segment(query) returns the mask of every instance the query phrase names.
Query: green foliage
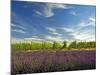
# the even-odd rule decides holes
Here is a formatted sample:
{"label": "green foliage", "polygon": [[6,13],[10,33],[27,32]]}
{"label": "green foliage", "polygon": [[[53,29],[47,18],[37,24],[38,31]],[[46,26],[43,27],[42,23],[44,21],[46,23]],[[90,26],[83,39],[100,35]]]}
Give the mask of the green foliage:
{"label": "green foliage", "polygon": [[67,42],[65,40],[63,43],[62,49],[65,48],[67,48]]}
{"label": "green foliage", "polygon": [[31,41],[33,42],[28,43],[30,42],[25,42],[21,43],[23,42],[17,43],[15,43],[11,44],[11,48],[14,50],[25,50],[23,51],[32,50],[55,50],[53,49],[57,50],[66,49],[64,50],[71,49],[75,49],[88,48],[95,48],[96,46],[96,42],[93,41],[89,42],[84,41],[86,42],[75,42],[77,41],[70,42],[72,43],[68,46],[66,41],[62,42],[64,43],[53,41],[55,42],[49,42],[45,41],[39,42],[35,42]]}
{"label": "green foliage", "polygon": [[73,48],[77,48],[77,44],[76,41],[74,41],[69,45],[68,49]]}
{"label": "green foliage", "polygon": [[57,49],[61,48],[61,44],[55,41],[53,43],[53,49]]}
{"label": "green foliage", "polygon": [[86,42],[78,42],[74,41],[69,45],[69,49],[72,48],[76,49],[89,48],[95,48],[96,46],[96,42],[93,41],[89,42],[84,41]]}

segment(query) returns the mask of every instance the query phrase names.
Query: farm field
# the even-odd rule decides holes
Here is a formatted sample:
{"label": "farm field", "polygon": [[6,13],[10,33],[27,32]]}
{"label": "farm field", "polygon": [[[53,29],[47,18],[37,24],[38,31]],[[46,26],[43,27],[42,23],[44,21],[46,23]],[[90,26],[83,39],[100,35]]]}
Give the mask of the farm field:
{"label": "farm field", "polygon": [[12,74],[19,74],[34,73],[48,72],[63,71],[81,70],[94,69],[96,68],[96,64],[95,66],[96,61],[96,57],[95,53],[96,54],[95,50],[89,51],[76,51],[72,50],[74,51],[34,51],[30,52],[24,51],[18,51],[12,55],[12,65],[11,63],[12,67],[11,65]]}
{"label": "farm field", "polygon": [[12,43],[12,47],[11,45],[12,51],[12,57],[11,62],[12,60],[11,68],[12,74],[18,74],[35,73],[47,72],[64,71],[81,70],[91,69],[95,69],[96,67],[95,62],[96,64],[96,42],[94,41],[87,42],[81,41],[79,42],[75,41],[71,42],[68,46],[68,42],[67,41],[61,42],[55,42],[57,41],[51,42],[46,42],[48,41],[43,42],[39,41],[41,42],[36,42],[30,41],[32,42],[26,42]]}

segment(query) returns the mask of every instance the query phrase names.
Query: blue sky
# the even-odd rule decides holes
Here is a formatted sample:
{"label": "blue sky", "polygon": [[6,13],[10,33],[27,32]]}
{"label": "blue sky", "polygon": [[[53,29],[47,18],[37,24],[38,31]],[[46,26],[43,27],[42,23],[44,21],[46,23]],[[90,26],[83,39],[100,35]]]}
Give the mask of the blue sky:
{"label": "blue sky", "polygon": [[42,41],[40,40],[55,41],[74,40],[76,40],[94,41],[95,39],[95,6],[82,5],[64,4],[49,3],[33,2],[16,1],[12,1],[11,10],[11,32],[12,40],[22,40],[20,39],[29,40],[35,40]]}

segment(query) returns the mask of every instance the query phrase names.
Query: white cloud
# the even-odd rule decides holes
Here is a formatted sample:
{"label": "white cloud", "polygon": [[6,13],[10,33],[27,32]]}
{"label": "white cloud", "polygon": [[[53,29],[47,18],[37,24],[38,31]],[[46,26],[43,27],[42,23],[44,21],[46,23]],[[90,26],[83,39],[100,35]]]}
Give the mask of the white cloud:
{"label": "white cloud", "polygon": [[[88,20],[84,21],[82,21],[73,27],[68,28],[68,27],[63,28],[63,30],[66,32],[71,32],[67,34],[71,35],[74,39],[75,40],[82,40],[91,41],[95,41],[95,30],[89,29],[88,28],[87,30],[87,26],[95,26],[95,19],[93,18],[89,18]],[[86,29],[84,29],[82,28],[86,28]]]}
{"label": "white cloud", "polygon": [[13,33],[14,32],[25,34],[26,32],[22,30],[18,29],[12,29]]}
{"label": "white cloud", "polygon": [[62,34],[55,32],[51,33],[58,36],[61,36]]}
{"label": "white cloud", "polygon": [[89,19],[85,21],[81,21],[78,25],[78,26],[83,27],[91,26],[95,26],[95,18],[91,17],[89,18],[87,18]]}
{"label": "white cloud", "polygon": [[87,33],[85,32],[83,33],[79,31],[80,32],[77,31],[72,33],[69,35],[73,35],[73,36],[76,40],[80,40],[91,41],[95,41],[95,34]]}
{"label": "white cloud", "polygon": [[51,3],[46,3],[46,6],[52,9],[53,7],[53,9],[58,8],[66,9],[67,8],[65,4],[61,4]]}
{"label": "white cloud", "polygon": [[73,36],[75,40],[80,40],[91,41],[95,41],[95,34],[92,32],[95,32],[95,30],[88,30],[86,29],[82,30],[82,27],[78,28],[79,27],[73,28],[73,32],[69,34]]}
{"label": "white cloud", "polygon": [[26,30],[24,29],[26,28],[20,25],[17,25],[12,23],[11,25],[12,27],[16,27],[22,29]]}
{"label": "white cloud", "polygon": [[51,36],[45,36],[46,39],[52,41],[63,41],[63,38],[62,37],[58,37],[57,35],[57,37]]}
{"label": "white cloud", "polygon": [[54,14],[52,8],[47,7],[46,9],[46,6],[42,12],[44,13],[42,13],[44,17],[52,17]]}
{"label": "white cloud", "polygon": [[60,8],[61,9],[69,9],[74,7],[63,4],[59,4],[51,3],[46,3],[46,4],[42,11],[36,11],[37,14],[45,17],[50,17],[54,16],[54,14],[53,10],[56,9]]}
{"label": "white cloud", "polygon": [[75,8],[73,7],[68,5],[55,3],[46,3],[46,6],[52,9],[60,8],[62,9],[66,9]]}
{"label": "white cloud", "polygon": [[57,32],[57,30],[53,28],[49,27],[46,27],[46,28],[49,32],[50,33],[54,35],[61,36],[61,34]]}
{"label": "white cloud", "polygon": [[11,43],[18,43],[22,42],[22,39],[13,37],[11,37]]}
{"label": "white cloud", "polygon": [[36,14],[41,15],[43,14],[39,11],[35,11]]}
{"label": "white cloud", "polygon": [[34,38],[23,38],[26,40],[33,40],[38,41],[42,41],[44,39]]}
{"label": "white cloud", "polygon": [[84,25],[85,27],[86,23],[85,21],[81,21],[78,25],[83,27]]}
{"label": "white cloud", "polygon": [[95,18],[91,17],[88,19],[93,22],[95,22]]}
{"label": "white cloud", "polygon": [[[16,28],[11,30],[11,31],[21,33],[25,34],[27,32],[24,31],[25,29],[26,28],[20,25],[17,25],[12,23],[11,26]],[[18,30],[18,28],[19,28],[19,29]]]}
{"label": "white cloud", "polygon": [[46,6],[42,9],[44,10],[39,11],[41,10],[35,11],[35,13],[41,16],[48,17],[50,17],[54,15],[53,11],[52,10],[52,9],[47,6]]}
{"label": "white cloud", "polygon": [[88,25],[96,26],[95,25],[96,21],[95,18],[91,17],[89,19]]}
{"label": "white cloud", "polygon": [[61,28],[66,32],[74,32],[73,29],[66,27],[67,28]]}
{"label": "white cloud", "polygon": [[16,27],[16,25],[15,24],[11,24],[11,26]]}
{"label": "white cloud", "polygon": [[56,32],[56,29],[50,27],[46,27],[47,30],[51,32]]}
{"label": "white cloud", "polygon": [[77,16],[78,14],[74,11],[71,11],[68,13],[74,16]]}
{"label": "white cloud", "polygon": [[12,37],[11,39],[11,43],[27,43],[25,42],[30,43],[33,41],[37,41],[38,42],[42,41],[42,39],[34,38],[18,38]]}

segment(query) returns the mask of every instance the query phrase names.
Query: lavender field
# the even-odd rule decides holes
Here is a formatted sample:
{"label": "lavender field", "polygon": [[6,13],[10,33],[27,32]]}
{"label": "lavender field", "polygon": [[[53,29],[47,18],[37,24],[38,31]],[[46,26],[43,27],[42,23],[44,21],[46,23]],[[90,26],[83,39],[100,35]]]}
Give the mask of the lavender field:
{"label": "lavender field", "polygon": [[91,50],[93,51],[33,51],[31,52],[19,51],[13,54],[12,55],[12,65],[11,63],[12,67],[11,65],[12,74],[19,74],[34,73],[48,72],[63,71],[81,70],[91,69],[95,69],[96,67],[95,62],[96,64],[96,54],[95,50]]}

